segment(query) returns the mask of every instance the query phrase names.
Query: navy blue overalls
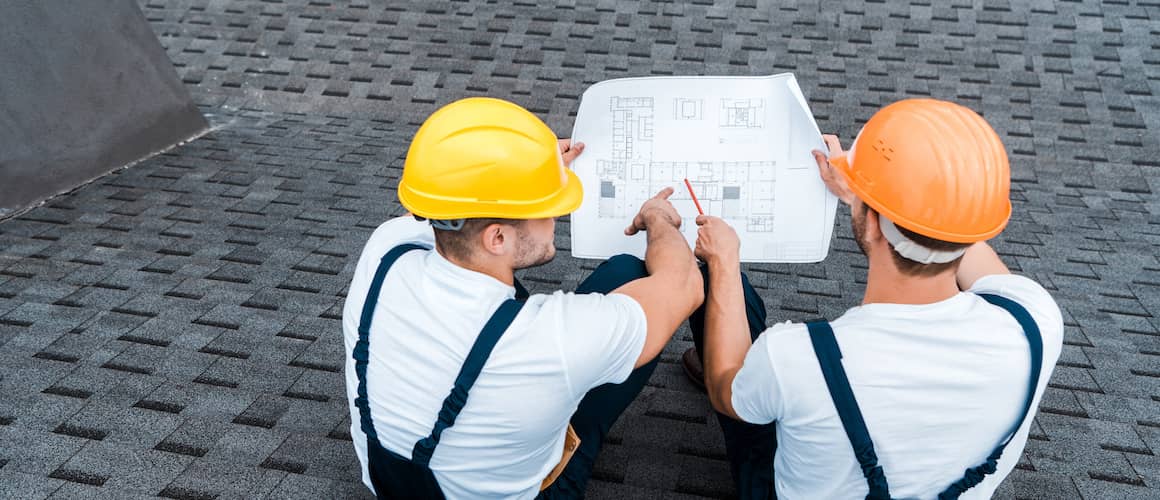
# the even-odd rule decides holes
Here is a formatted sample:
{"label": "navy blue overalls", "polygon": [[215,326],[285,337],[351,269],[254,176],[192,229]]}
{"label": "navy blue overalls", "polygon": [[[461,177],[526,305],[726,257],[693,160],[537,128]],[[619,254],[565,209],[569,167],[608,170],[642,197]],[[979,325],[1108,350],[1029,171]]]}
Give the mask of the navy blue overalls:
{"label": "navy blue overalls", "polygon": [[[890,498],[888,483],[882,468],[877,462],[877,458],[872,441],[841,362],[842,355],[829,323],[823,320],[807,323],[812,344],[833,402],[869,487],[867,499],[885,500]],[[963,477],[952,484],[937,497],[941,500],[956,499],[964,492],[980,483],[985,476],[996,471],[997,464],[1006,446],[1013,438],[1028,415],[1037,388],[1043,360],[1042,339],[1038,327],[1026,309],[1012,300],[997,295],[979,294],[985,301],[1009,311],[1020,324],[1029,342],[1031,358],[1031,372],[1028,393],[1021,415],[1007,437],[993,450],[984,463],[966,470]]]}
{"label": "navy blue overalls", "polygon": [[502,303],[483,328],[469,352],[449,394],[444,401],[430,435],[414,444],[411,460],[386,449],[380,443],[374,427],[368,402],[366,373],[368,361],[370,327],[384,278],[398,257],[409,251],[429,248],[414,244],[404,244],[391,249],[381,260],[367,294],[358,328],[359,338],[353,351],[358,382],[355,404],[359,412],[360,425],[367,438],[368,466],[371,481],[379,498],[403,498],[440,499],[444,497],[429,464],[443,431],[452,426],[467,401],[468,393],[480,374],[495,345],[521,309],[529,293],[516,281],[516,299],[509,299]]}

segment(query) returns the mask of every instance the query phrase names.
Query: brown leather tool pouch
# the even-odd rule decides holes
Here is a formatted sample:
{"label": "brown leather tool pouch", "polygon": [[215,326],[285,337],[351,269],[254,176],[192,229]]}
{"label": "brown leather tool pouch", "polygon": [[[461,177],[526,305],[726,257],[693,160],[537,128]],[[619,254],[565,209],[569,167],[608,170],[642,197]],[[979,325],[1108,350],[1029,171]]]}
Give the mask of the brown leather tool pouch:
{"label": "brown leather tool pouch", "polygon": [[564,446],[562,452],[562,456],[559,462],[548,475],[541,484],[540,491],[542,491],[549,487],[558,477],[561,474],[579,446],[580,440],[573,428],[569,423],[566,433]]}

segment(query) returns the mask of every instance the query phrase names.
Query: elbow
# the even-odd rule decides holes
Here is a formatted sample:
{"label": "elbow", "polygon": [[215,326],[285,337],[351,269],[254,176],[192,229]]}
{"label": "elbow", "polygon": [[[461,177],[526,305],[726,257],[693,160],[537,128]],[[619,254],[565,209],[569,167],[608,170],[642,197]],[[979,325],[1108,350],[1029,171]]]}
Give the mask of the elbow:
{"label": "elbow", "polygon": [[716,412],[727,415],[731,413],[731,408],[727,408],[723,401],[717,396],[713,396],[715,397],[710,397],[710,402],[712,407]]}
{"label": "elbow", "polygon": [[705,383],[711,406],[719,413],[734,419],[740,420],[736,414],[732,404],[732,386],[740,367],[740,365],[726,368],[706,366],[705,375]]}
{"label": "elbow", "polygon": [[711,381],[707,379],[706,384],[708,391],[710,403],[713,409],[717,412],[731,417],[736,418],[731,402],[731,389],[728,384],[723,384],[719,381]]}
{"label": "elbow", "polygon": [[692,265],[685,285],[690,292],[691,306],[689,309],[690,313],[704,303],[706,296],[704,279],[695,261]]}
{"label": "elbow", "polygon": [[689,281],[689,288],[693,289],[693,310],[705,303],[705,282],[698,270]]}

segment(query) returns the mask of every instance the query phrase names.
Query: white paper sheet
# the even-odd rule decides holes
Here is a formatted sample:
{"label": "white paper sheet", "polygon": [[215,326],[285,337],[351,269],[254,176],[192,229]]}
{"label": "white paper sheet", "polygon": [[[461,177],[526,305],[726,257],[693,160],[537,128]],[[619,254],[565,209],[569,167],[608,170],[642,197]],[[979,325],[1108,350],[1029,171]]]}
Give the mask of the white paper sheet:
{"label": "white paper sheet", "polygon": [[644,257],[645,234],[627,237],[622,234],[643,202],[668,185],[676,190],[670,199],[683,218],[682,231],[692,246],[695,241],[697,211],[683,180],[688,177],[706,214],[722,217],[736,229],[741,239],[741,259],[745,262],[817,262],[827,257],[838,200],[823,185],[811,150],[826,150],[819,130],[792,73],[761,77],[654,77],[608,80],[593,85],[583,94],[571,138],[586,143],[586,150],[572,164],[585,189],[583,204],[571,217],[572,253],[580,258],[605,258],[622,252]]}

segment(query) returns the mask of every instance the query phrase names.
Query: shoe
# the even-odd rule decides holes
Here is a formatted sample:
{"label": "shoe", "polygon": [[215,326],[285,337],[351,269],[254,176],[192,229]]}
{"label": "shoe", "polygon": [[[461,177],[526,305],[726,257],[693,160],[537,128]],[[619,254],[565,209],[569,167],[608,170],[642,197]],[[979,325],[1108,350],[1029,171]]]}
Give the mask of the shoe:
{"label": "shoe", "polygon": [[704,380],[704,370],[698,353],[695,347],[685,351],[682,357],[682,366],[685,373],[691,382],[703,392],[706,391]]}

